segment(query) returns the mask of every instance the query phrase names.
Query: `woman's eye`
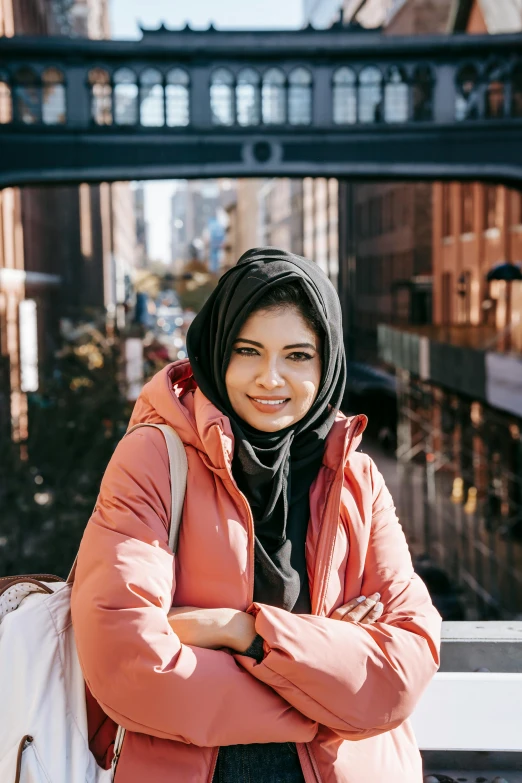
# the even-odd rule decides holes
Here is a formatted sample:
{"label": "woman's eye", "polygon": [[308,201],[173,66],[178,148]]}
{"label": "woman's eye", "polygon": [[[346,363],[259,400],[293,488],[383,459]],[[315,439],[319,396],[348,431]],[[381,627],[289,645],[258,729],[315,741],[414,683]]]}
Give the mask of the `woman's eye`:
{"label": "woman's eye", "polygon": [[258,355],[256,350],[252,348],[241,347],[243,348],[238,348],[234,349],[234,351],[237,355],[244,356],[253,356]]}
{"label": "woman's eye", "polygon": [[302,362],[312,360],[313,356],[307,353],[303,352],[294,352],[287,357],[293,361]]}

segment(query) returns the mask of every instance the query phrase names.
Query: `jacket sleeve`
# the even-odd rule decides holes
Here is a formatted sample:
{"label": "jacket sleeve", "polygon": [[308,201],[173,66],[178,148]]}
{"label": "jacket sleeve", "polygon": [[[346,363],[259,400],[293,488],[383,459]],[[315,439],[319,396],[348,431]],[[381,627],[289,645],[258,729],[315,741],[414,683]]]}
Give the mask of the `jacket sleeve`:
{"label": "jacket sleeve", "polygon": [[389,493],[379,472],[370,463],[373,491],[373,511],[361,593],[367,595],[379,591],[385,612],[378,622],[368,625],[308,615],[295,615],[270,606],[255,603],[251,609],[256,616],[256,630],[265,639],[265,656],[261,663],[238,655],[237,660],[255,677],[270,686],[304,714],[348,739],[360,739],[381,733],[397,726],[412,713],[417,702],[439,665],[440,616],[432,604],[425,585],[414,573],[407,545]]}
{"label": "jacket sleeve", "polygon": [[72,613],[79,658],[88,687],[107,715],[127,729],[200,746],[209,746],[284,741],[310,741],[318,727],[313,720],[303,716],[268,686],[252,677],[226,652],[182,645],[166,620],[175,589],[173,556],[168,547],[168,520],[170,509],[170,486],[166,446],[160,431],[143,428],[124,438],[118,446],[104,476],[99,497],[81,544],[72,596]]}

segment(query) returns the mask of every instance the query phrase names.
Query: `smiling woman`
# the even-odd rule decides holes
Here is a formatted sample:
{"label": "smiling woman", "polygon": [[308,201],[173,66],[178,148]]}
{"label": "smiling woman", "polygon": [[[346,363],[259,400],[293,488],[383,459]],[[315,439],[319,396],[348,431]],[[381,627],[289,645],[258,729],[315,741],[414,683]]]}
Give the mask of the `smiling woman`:
{"label": "smiling woman", "polygon": [[[82,540],[72,598],[74,630],[85,679],[99,706],[91,708],[89,731],[103,757],[115,741],[105,714],[127,729],[117,768],[117,783],[168,782],[177,779],[200,783],[284,783],[381,781],[384,769],[389,780],[416,783],[422,779],[420,755],[407,719],[437,666],[440,619],[423,584],[416,578],[390,495],[371,458],[357,450],[366,418],[345,418],[339,410],[346,377],[339,298],[333,286],[317,264],[278,248],[257,248],[247,252],[220,281],[187,332],[188,359],[168,366],[147,384],[135,406],[128,436],[122,440],[107,469],[95,510]],[[167,547],[172,492],[164,437],[152,427],[131,428],[141,422],[167,423],[176,431],[185,446],[188,469],[182,524],[175,558]]]}

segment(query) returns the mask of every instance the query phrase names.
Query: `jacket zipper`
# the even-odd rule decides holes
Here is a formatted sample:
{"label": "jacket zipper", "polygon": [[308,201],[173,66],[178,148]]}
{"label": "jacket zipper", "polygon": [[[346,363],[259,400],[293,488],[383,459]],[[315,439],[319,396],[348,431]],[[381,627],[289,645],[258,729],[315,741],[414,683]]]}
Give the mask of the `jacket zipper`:
{"label": "jacket zipper", "polygon": [[126,734],[126,730],[122,726],[118,726],[115,741],[112,760],[111,765],[112,781],[116,780],[115,779],[118,764],[122,750]]}
{"label": "jacket zipper", "polygon": [[[223,447],[224,460],[228,475],[232,485],[235,491],[242,502],[247,513],[248,527],[249,557],[249,580],[248,589],[249,605],[253,603],[254,585],[254,570],[255,548],[254,540],[255,536],[253,516],[247,499],[244,494],[240,491],[233,477],[231,469]],[[212,783],[214,776],[220,748],[218,747],[214,749],[209,776],[208,783]]]}
{"label": "jacket zipper", "polygon": [[[321,588],[317,604],[313,613],[318,615],[324,606],[335,542],[336,524],[333,524],[334,515],[332,512],[327,526],[323,530],[320,543],[328,556],[323,570]],[[253,516],[247,498],[239,489],[233,477],[230,466],[223,447],[224,460],[228,475],[234,489],[242,501],[247,512],[250,556],[249,579],[249,604],[253,603],[254,581],[255,533]],[[306,783],[323,783],[309,743],[295,743],[305,778],[306,780],[305,770],[308,762],[315,779]],[[208,781],[212,783],[219,753],[219,748],[215,748]],[[340,485],[339,489],[342,489],[343,477],[343,472],[336,483],[335,479],[330,486],[326,506],[328,506],[335,485]],[[356,436],[361,420],[357,419],[350,434],[350,442]],[[316,560],[321,563],[319,556]],[[343,455],[343,464],[346,459]],[[337,514],[334,519],[337,521]]]}

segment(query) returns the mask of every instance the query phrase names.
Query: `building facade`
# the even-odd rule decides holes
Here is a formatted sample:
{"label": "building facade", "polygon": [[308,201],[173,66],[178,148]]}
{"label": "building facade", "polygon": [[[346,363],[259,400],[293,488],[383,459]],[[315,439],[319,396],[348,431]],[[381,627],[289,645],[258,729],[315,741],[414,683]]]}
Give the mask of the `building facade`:
{"label": "building facade", "polygon": [[243,253],[253,247],[260,246],[265,242],[265,234],[262,216],[261,191],[266,184],[265,180],[254,178],[248,179],[237,179],[233,197],[224,206],[227,218],[227,226],[224,240],[223,257],[223,271],[233,266]]}
{"label": "building facade", "polygon": [[[345,280],[343,302],[345,314],[347,349],[351,360],[372,365],[379,364],[377,333],[379,322],[431,323],[432,303],[432,210],[433,196],[431,184],[398,182],[380,183],[352,183],[342,180],[339,187],[341,234],[340,262]],[[382,27],[385,35],[417,35],[444,32],[447,27],[452,0],[405,0],[401,2],[389,2],[385,0],[369,0],[365,3],[345,2],[345,18],[353,19],[367,27]]]}
{"label": "building facade", "polygon": [[[42,369],[58,344],[61,319],[79,319],[96,311],[116,314],[117,297],[123,290],[121,282],[135,261],[135,236],[132,205],[127,184],[119,183],[114,185],[6,188],[0,192],[0,342],[3,370],[0,374],[4,381],[3,397],[8,399],[14,440],[24,440],[27,436],[27,393],[39,390]],[[0,35],[87,35],[98,38],[109,37],[107,0],[83,0],[46,2],[42,0],[0,0]],[[59,111],[59,96],[48,95],[48,110]],[[32,103],[29,86],[26,98],[28,107]],[[22,92],[19,99],[23,103],[25,99]],[[0,94],[0,114],[2,110],[2,98]]]}
{"label": "building facade", "polygon": [[[420,488],[422,519],[406,516],[405,523],[419,550],[454,575],[465,591],[471,616],[487,619],[520,618],[522,591],[522,194],[495,183],[450,182],[433,184],[433,324],[428,326],[380,326],[380,357],[396,368],[399,391],[399,454],[406,492],[411,498],[413,486]],[[522,28],[521,6],[507,0],[457,0],[451,10],[451,30],[473,33],[516,31]],[[483,95],[488,112],[500,112],[506,98],[502,83]]]}

